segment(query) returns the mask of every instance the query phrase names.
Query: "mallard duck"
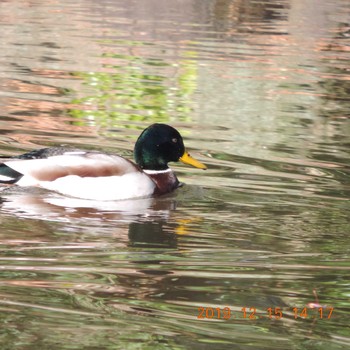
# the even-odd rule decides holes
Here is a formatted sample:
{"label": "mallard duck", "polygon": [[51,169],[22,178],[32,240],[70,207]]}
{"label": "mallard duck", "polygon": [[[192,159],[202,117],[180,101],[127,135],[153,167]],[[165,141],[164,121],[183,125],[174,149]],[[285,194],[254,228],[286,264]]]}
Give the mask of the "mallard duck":
{"label": "mallard duck", "polygon": [[136,142],[134,150],[134,157],[136,164],[120,156],[93,151],[64,148],[46,148],[34,151],[12,158],[0,164],[0,183],[11,185],[15,184],[19,186],[35,186],[58,192],[64,195],[83,199],[102,200],[118,200],[143,197],[159,196],[173,191],[181,185],[174,172],[168,167],[168,163],[180,161],[201,169],[206,169],[205,165],[191,157],[185,149],[182,137],[176,129],[166,124],[153,124],[143,131]]}

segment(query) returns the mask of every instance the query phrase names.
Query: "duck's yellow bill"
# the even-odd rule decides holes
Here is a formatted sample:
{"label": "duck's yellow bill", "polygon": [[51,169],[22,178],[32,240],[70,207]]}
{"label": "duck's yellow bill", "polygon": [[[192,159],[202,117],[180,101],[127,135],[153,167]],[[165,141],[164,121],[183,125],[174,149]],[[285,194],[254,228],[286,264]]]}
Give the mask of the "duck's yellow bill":
{"label": "duck's yellow bill", "polygon": [[197,168],[205,170],[206,169],[207,169],[206,165],[198,161],[189,155],[189,153],[185,151],[185,152],[183,155],[179,160],[185,164],[191,165]]}

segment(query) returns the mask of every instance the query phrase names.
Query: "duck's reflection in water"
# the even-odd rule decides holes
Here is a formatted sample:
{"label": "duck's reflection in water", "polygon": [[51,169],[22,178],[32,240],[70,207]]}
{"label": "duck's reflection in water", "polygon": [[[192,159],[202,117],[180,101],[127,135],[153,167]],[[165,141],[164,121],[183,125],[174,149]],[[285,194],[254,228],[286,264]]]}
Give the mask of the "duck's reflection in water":
{"label": "duck's reflection in water", "polygon": [[176,194],[158,198],[146,198],[118,201],[94,201],[65,197],[55,193],[48,192],[38,189],[33,189],[29,191],[15,191],[7,191],[1,193],[0,201],[2,214],[28,219],[40,220],[44,223],[61,223],[67,228],[79,227],[79,231],[83,230],[85,234],[91,233],[95,236],[101,233],[101,238],[105,234],[116,237],[123,238],[124,243],[130,246],[164,247],[177,247],[176,220],[169,226],[168,222],[177,206]]}

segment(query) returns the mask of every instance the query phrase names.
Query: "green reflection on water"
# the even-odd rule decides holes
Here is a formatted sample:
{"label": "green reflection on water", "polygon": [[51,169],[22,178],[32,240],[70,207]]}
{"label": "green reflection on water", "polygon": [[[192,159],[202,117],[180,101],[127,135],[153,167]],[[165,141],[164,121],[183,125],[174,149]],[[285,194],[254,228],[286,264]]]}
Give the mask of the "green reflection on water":
{"label": "green reflection on water", "polygon": [[197,54],[192,51],[183,52],[183,57],[169,63],[162,59],[156,58],[146,58],[112,52],[104,53],[101,58],[109,63],[104,64],[105,72],[98,71],[90,72],[74,72],[75,76],[82,80],[86,90],[84,96],[73,99],[71,103],[79,107],[67,111],[72,117],[77,119],[77,124],[86,123],[105,127],[116,121],[125,121],[142,122],[150,119],[154,122],[169,122],[173,117],[178,121],[187,122],[191,121],[192,107],[195,92],[197,88],[197,64],[195,60]]}

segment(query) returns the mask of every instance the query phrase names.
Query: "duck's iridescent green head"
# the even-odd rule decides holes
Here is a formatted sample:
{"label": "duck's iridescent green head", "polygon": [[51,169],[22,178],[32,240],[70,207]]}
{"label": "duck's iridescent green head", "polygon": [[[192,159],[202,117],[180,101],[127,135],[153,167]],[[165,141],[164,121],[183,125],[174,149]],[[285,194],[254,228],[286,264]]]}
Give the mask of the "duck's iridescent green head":
{"label": "duck's iridescent green head", "polygon": [[198,168],[206,169],[206,166],[193,158],[185,151],[185,149],[182,137],[176,129],[166,124],[153,124],[144,130],[139,137],[135,145],[134,152],[134,157],[136,162],[142,169],[153,170],[167,170],[169,162],[175,162],[180,161]]}

